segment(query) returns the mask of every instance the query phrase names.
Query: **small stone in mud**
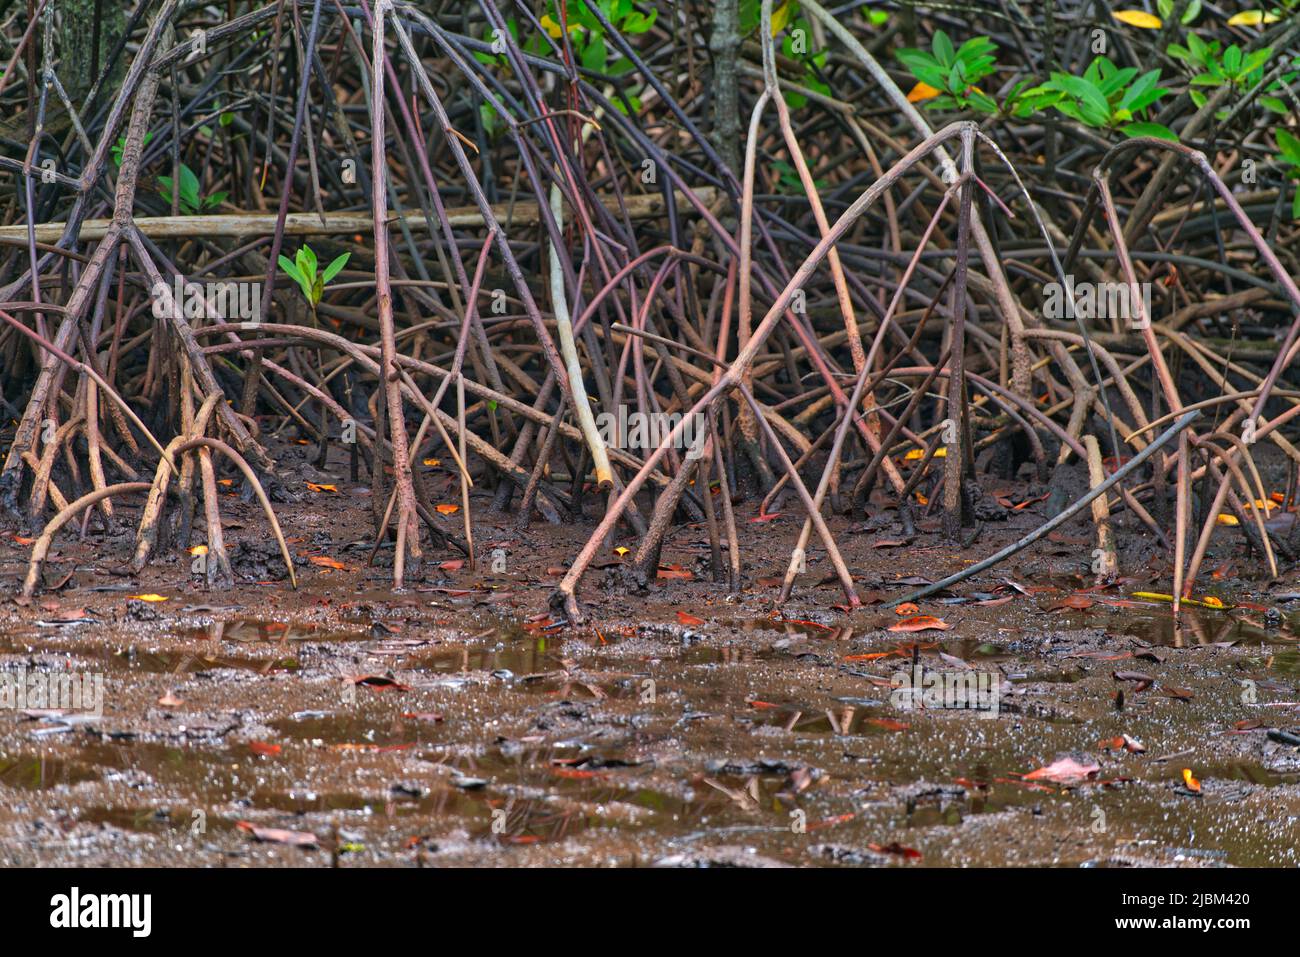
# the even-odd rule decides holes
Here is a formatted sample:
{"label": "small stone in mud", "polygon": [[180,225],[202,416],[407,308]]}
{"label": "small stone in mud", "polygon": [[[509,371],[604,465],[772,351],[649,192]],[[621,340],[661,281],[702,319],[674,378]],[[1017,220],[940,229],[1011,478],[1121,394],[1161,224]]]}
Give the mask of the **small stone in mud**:
{"label": "small stone in mud", "polygon": [[126,617],[131,620],[138,621],[160,621],[163,617],[150,603],[137,599],[128,599],[126,606]]}

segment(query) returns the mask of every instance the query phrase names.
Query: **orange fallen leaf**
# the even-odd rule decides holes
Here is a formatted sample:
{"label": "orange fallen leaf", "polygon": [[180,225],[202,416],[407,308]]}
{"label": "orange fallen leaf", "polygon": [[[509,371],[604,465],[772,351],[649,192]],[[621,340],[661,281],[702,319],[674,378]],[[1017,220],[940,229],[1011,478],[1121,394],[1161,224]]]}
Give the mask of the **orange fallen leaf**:
{"label": "orange fallen leaf", "polygon": [[281,746],[261,741],[252,741],[249,745],[250,750],[255,754],[262,756],[270,756],[280,754],[282,750]]}
{"label": "orange fallen leaf", "polygon": [[947,630],[953,627],[941,619],[933,616],[920,615],[902,620],[890,626],[888,630],[892,632],[917,632],[927,630]]}
{"label": "orange fallen leaf", "polygon": [[897,616],[914,615],[920,610],[916,604],[910,602],[906,602],[896,607],[895,612]]}
{"label": "orange fallen leaf", "polygon": [[156,701],[160,707],[169,708],[179,707],[185,703],[183,701],[170,692],[169,692]]}
{"label": "orange fallen leaf", "polygon": [[339,570],[346,570],[347,566],[343,563],[335,559],[324,556],[310,556],[309,560],[311,563],[321,567]]}
{"label": "orange fallen leaf", "polygon": [[886,718],[867,718],[866,723],[876,726],[889,731],[902,731],[910,728],[909,724]]}
{"label": "orange fallen leaf", "polygon": [[906,96],[909,103],[915,103],[920,102],[937,97],[941,94],[941,91],[923,82],[918,81]]}
{"label": "orange fallen leaf", "polygon": [[1196,793],[1201,793],[1201,784],[1193,775],[1192,770],[1185,767],[1182,771],[1183,781],[1188,789]]}
{"label": "orange fallen leaf", "polygon": [[690,626],[697,626],[705,624],[704,620],[695,616],[682,611],[677,611],[677,618],[680,624]]}
{"label": "orange fallen leaf", "polygon": [[440,460],[436,458],[423,458],[423,465],[431,467],[436,467],[440,465]]}
{"label": "orange fallen leaf", "polygon": [[337,486],[332,484],[319,484],[310,482],[306,482],[307,487],[315,492],[338,492]]}
{"label": "orange fallen leaf", "polygon": [[464,567],[464,560],[449,560],[443,562],[438,566],[441,570],[448,571],[457,571]]}
{"label": "orange fallen leaf", "polygon": [[451,504],[439,504],[434,507],[440,514],[447,515],[454,514],[459,511],[460,507],[459,505]]}

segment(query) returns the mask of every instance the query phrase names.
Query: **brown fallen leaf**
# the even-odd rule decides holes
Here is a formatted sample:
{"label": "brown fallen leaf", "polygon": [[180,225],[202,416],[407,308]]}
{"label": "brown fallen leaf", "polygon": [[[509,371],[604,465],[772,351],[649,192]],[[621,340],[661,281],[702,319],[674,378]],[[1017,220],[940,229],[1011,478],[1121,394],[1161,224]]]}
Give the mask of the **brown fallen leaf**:
{"label": "brown fallen leaf", "polygon": [[694,578],[693,572],[678,565],[670,565],[668,566],[660,566],[657,570],[657,578],[661,580],[690,580]]}
{"label": "brown fallen leaf", "polygon": [[170,708],[179,707],[184,704],[183,700],[179,698],[169,691],[165,695],[158,699],[157,704],[162,707]]}

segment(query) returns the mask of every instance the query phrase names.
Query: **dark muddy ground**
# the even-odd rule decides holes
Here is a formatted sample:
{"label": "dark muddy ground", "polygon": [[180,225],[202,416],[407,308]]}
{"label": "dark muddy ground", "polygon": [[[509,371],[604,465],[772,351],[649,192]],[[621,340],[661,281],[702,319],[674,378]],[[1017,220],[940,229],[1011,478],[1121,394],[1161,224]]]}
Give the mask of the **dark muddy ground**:
{"label": "dark muddy ground", "polygon": [[[831,521],[868,606],[849,614],[819,551],[781,617],[771,607],[801,519],[791,499],[776,520],[755,522],[756,500],[737,504],[748,588],[734,601],[708,581],[707,535],[703,527],[678,527],[662,559],[694,576],[659,581],[643,596],[628,590],[612,548],[581,591],[593,623],[572,629],[547,618],[547,596],[586,529],[536,524],[525,534],[474,499],[482,570],[433,568],[403,595],[387,589],[389,550],[368,568],[366,495],[340,471],[312,477],[338,486],[278,510],[299,562],[300,590],[289,591],[257,507],[229,496],[226,536],[243,583],[231,593],[206,593],[177,547],[135,579],[125,575],[132,532],[62,539],[46,569],[47,589],[28,604],[14,600],[30,552],[9,525],[0,540],[0,669],[11,675],[57,669],[105,676],[103,716],[0,710],[0,863],[7,865],[831,865],[1296,865],[1300,815],[1300,725],[1294,572],[1271,584],[1241,576],[1260,567],[1229,528],[1219,533],[1203,592],[1233,607],[1189,609],[1175,630],[1168,605],[1131,596],[1170,588],[1166,562],[1127,553],[1120,585],[1090,592],[1091,526],[1080,520],[1011,562],[918,605],[951,627],[912,633],[886,631],[901,618],[880,604],[953,571],[1043,522],[1044,501],[1010,512],[963,552],[942,541],[933,522],[904,544],[891,511],[870,522]],[[915,662],[928,671],[995,673],[1003,685],[997,716],[941,707],[901,712],[890,703],[890,678]],[[1045,489],[985,477],[983,487],[1019,505]],[[1084,777],[1026,776],[1070,754]],[[434,468],[434,487],[459,500],[445,470]],[[504,548],[507,570],[492,574],[485,556]],[[312,835],[288,845],[263,828]],[[1120,521],[1122,542],[1144,540]],[[1146,750],[1114,747],[1126,735]]]}

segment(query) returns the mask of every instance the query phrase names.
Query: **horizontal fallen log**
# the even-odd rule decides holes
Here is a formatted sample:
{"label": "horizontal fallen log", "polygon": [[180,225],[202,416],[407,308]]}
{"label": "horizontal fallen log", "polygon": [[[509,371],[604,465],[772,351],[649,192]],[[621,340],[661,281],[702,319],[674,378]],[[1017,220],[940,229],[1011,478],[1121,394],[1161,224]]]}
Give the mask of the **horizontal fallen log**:
{"label": "horizontal fallen log", "polygon": [[[229,214],[138,217],[134,219],[135,227],[144,235],[154,239],[202,236],[207,238],[270,235],[275,233],[277,218],[274,213],[241,212]],[[286,215],[284,235],[364,234],[374,229],[371,214],[359,212],[299,212]],[[502,204],[491,207],[493,217],[500,223],[515,226],[535,226],[540,221],[536,202],[519,201],[511,205]],[[624,203],[631,219],[648,219],[663,215],[665,203],[661,194],[629,195]],[[483,218],[477,207],[457,207],[446,210],[451,227],[470,228],[483,226]],[[80,241],[102,240],[111,225],[112,219],[90,219],[83,223],[79,236]],[[63,234],[66,223],[39,223],[35,227],[36,242],[55,243]],[[427,224],[422,211],[389,218],[390,227],[403,220],[412,231],[423,231]],[[0,240],[27,240],[29,228],[25,225],[0,226]],[[700,187],[693,191],[703,205],[711,206],[718,192],[711,187]],[[676,194],[678,212],[686,213],[695,207],[684,195]],[[617,198],[603,196],[602,201],[613,214],[619,215]]]}

